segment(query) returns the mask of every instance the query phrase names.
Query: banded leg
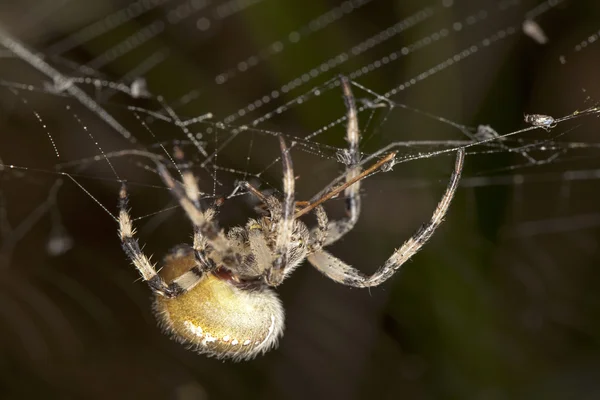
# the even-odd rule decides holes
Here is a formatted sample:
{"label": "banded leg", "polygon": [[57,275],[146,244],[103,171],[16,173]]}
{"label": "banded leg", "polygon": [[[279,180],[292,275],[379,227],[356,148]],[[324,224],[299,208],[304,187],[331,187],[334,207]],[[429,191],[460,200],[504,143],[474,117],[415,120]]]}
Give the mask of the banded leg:
{"label": "banded leg", "polygon": [[348,286],[361,287],[379,286],[389,278],[409,259],[424,245],[444,219],[458,186],[464,162],[464,149],[458,149],[455,168],[445,193],[438,204],[430,221],[422,226],[419,230],[398,249],[392,255],[373,275],[367,276],[329,253],[322,251],[308,256],[308,260],[314,267],[333,280]]}
{"label": "banded leg", "polygon": [[315,253],[321,251],[327,238],[329,228],[328,217],[322,205],[320,205],[315,208],[315,212],[317,220],[317,227],[311,231],[309,247],[309,253]]}
{"label": "banded leg", "polygon": [[[191,221],[194,227],[194,232],[198,232],[195,236],[195,246],[201,248],[209,245],[222,256],[223,263],[227,265],[238,265],[238,258],[233,252],[226,237],[218,228],[213,219],[213,214],[209,212],[204,213],[188,196],[185,189],[172,176],[163,164],[157,163],[157,170],[163,181],[175,196]],[[215,266],[211,264],[208,257],[206,259],[208,269],[214,269]]]}
{"label": "banded leg", "polygon": [[[345,104],[347,109],[347,125],[346,140],[349,144],[345,154],[346,172],[346,182],[350,181],[361,173],[361,167],[356,165],[360,162],[359,145],[360,135],[356,105],[354,97],[352,93],[350,83],[347,77],[342,77],[341,80]],[[329,223],[327,238],[324,244],[326,247],[338,240],[350,231],[356,224],[360,215],[361,208],[360,189],[362,184],[358,181],[344,190],[346,201],[346,218]]]}
{"label": "banded leg", "polygon": [[[180,147],[175,147],[174,154],[177,161],[184,165],[181,168],[182,180],[186,195],[192,202],[196,208],[200,210],[200,191],[195,177],[185,163],[184,154]],[[203,271],[209,271],[214,270],[216,266],[214,264],[207,255],[207,246],[208,242],[207,238],[203,236],[198,226],[194,224],[193,246],[194,256],[196,261],[200,266]],[[214,216],[214,210],[207,210],[204,214],[207,223],[212,223]]]}
{"label": "banded leg", "polygon": [[284,271],[288,263],[289,249],[293,231],[295,206],[295,180],[292,161],[284,139],[280,135],[279,139],[282,156],[283,172],[283,190],[284,196],[280,218],[277,224],[277,234],[275,248],[275,259],[272,264],[272,266],[267,275],[267,283],[272,286],[276,286],[280,284],[284,277]]}
{"label": "banded leg", "polygon": [[135,236],[135,231],[128,210],[128,198],[125,183],[120,190],[119,203],[119,233],[124,251],[142,276],[143,280],[147,282],[153,292],[159,295],[171,298],[184,293],[189,290],[197,284],[202,276],[202,271],[196,266],[168,284],[158,275],[154,264],[152,264],[147,256],[143,253]]}

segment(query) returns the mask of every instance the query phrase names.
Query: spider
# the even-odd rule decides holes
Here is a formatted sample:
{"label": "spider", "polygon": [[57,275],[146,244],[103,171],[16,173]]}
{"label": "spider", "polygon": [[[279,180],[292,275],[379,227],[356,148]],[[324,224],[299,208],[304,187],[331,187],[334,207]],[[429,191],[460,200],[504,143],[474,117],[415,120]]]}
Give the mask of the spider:
{"label": "spider", "polygon": [[[430,221],[426,223],[409,239],[371,276],[365,275],[323,249],[340,239],[355,226],[361,210],[360,181],[372,168],[362,172],[359,156],[359,130],[356,107],[349,81],[342,76],[341,84],[346,105],[348,122],[346,136],[348,144],[345,183],[313,203],[294,201],[294,178],[292,161],[284,140],[280,139],[283,169],[283,199],[266,196],[246,183],[244,187],[262,201],[266,215],[248,221],[244,227],[233,227],[226,233],[217,227],[215,208],[201,207],[196,177],[188,170],[182,170],[182,183],[175,180],[163,163],[157,162],[158,174],[179,202],[193,226],[193,246],[180,245],[165,258],[160,273],[140,249],[128,209],[128,197],[125,183],[121,189],[119,199],[119,233],[125,253],[154,293],[154,309],[160,326],[176,340],[205,355],[236,360],[248,360],[275,347],[284,330],[284,309],[274,290],[305,259],[327,277],[344,285],[363,288],[381,285],[423,246],[443,220],[457,188],[463,166],[464,150],[459,148],[450,182]],[[330,222],[321,203],[343,189],[345,197],[346,218]],[[298,218],[309,211],[316,213],[317,226],[311,230]],[[379,167],[394,157],[395,153],[375,165]]]}

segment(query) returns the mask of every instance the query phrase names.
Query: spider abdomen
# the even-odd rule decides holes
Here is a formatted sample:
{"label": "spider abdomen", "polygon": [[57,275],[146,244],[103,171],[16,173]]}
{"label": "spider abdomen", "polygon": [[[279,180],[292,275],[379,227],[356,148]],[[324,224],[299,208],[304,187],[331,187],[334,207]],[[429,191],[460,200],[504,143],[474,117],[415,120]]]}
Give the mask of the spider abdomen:
{"label": "spider abdomen", "polygon": [[157,317],[166,331],[173,335],[174,339],[192,345],[197,352],[220,358],[249,359],[274,347],[283,331],[284,317],[284,310],[275,292],[267,288],[252,291],[238,288],[230,281],[208,272],[195,287],[175,298],[156,296],[155,309]]}

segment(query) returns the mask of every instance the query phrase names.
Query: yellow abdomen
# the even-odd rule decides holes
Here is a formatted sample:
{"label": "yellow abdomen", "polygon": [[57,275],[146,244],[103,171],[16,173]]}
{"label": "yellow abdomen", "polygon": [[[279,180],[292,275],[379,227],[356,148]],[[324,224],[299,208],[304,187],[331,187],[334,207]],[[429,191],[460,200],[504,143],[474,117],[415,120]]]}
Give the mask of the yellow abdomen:
{"label": "yellow abdomen", "polygon": [[[192,345],[197,352],[221,358],[248,359],[273,348],[283,331],[284,311],[276,294],[269,288],[252,291],[236,287],[229,281],[207,273],[198,284],[189,291],[175,298],[156,296],[155,303],[156,314],[163,328],[177,340]],[[182,272],[182,264],[193,265],[193,257],[183,259],[173,260],[160,272],[168,282]],[[177,269],[177,275],[172,272]]]}

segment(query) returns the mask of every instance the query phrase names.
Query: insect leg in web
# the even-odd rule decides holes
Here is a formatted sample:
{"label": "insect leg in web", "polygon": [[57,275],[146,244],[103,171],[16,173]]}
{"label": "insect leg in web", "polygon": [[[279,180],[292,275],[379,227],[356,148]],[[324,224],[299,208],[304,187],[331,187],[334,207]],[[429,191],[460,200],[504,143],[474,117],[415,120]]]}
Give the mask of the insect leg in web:
{"label": "insect leg in web", "polygon": [[308,261],[318,270],[333,280],[348,286],[361,287],[367,287],[378,286],[388,279],[427,242],[446,215],[459,183],[464,161],[465,150],[461,148],[457,153],[455,167],[446,190],[442,198],[439,202],[430,221],[424,224],[420,229],[389,257],[387,261],[371,276],[367,276],[326,251],[321,251],[308,256]]}
{"label": "insect leg in web", "polygon": [[298,218],[330,199],[333,198],[350,186],[355,184],[379,169],[386,170],[389,163],[393,161],[397,153],[394,152],[379,160],[379,161],[369,168],[345,183],[338,186],[325,193],[319,198],[302,209],[296,213],[294,217]]}
{"label": "insect leg in web", "polygon": [[267,203],[267,199],[265,195],[247,181],[245,181],[240,183],[240,187],[241,186],[246,189],[250,193],[254,195],[262,204],[262,205],[266,205]]}

